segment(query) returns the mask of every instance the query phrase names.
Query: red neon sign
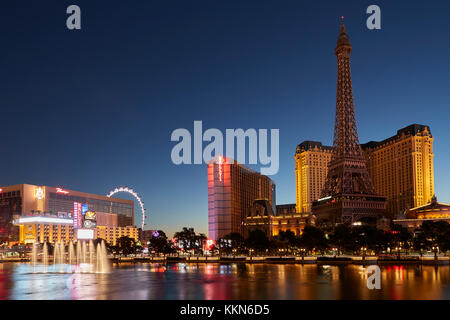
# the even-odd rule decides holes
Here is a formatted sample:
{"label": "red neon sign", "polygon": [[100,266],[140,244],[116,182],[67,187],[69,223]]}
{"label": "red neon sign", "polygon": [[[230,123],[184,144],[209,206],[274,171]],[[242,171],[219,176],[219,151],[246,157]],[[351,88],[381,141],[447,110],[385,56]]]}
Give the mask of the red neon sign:
{"label": "red neon sign", "polygon": [[4,189],[0,188],[0,193],[4,191],[2,190]]}
{"label": "red neon sign", "polygon": [[78,229],[80,226],[82,221],[81,216],[81,203],[74,202],[73,219],[74,229]]}
{"label": "red neon sign", "polygon": [[207,239],[206,242],[206,249],[208,250],[212,249],[211,248],[215,243],[215,241],[211,239]]}
{"label": "red neon sign", "polygon": [[61,188],[56,188],[56,192],[59,193],[65,194],[69,194],[69,191],[64,190]]}
{"label": "red neon sign", "polygon": [[219,179],[222,183],[223,179],[223,162],[224,164],[223,157],[221,156],[219,156],[218,162],[219,168],[218,166],[219,172]]}

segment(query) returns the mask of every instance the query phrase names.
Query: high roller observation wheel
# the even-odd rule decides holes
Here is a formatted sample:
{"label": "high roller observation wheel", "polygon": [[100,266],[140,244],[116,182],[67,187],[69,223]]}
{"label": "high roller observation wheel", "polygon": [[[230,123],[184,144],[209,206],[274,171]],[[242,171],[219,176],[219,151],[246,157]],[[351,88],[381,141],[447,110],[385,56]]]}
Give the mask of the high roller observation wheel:
{"label": "high roller observation wheel", "polygon": [[141,229],[144,230],[145,222],[145,218],[147,218],[146,214],[146,210],[144,207],[144,203],[138,193],[131,188],[127,187],[119,187],[110,191],[108,195],[105,195],[109,198],[118,193],[123,192],[131,194],[138,202],[141,210],[142,216],[142,220]]}

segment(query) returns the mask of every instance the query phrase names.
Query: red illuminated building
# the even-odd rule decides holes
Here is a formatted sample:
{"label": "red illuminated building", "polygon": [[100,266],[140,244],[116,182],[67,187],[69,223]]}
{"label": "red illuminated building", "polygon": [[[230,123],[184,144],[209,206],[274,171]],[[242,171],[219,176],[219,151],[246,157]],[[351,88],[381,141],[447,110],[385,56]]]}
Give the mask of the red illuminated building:
{"label": "red illuminated building", "polygon": [[255,199],[267,199],[273,208],[275,205],[275,184],[271,179],[240,164],[235,161],[224,157],[219,156],[208,163],[208,230],[209,238],[216,240],[232,232],[243,234],[243,221],[247,214]]}

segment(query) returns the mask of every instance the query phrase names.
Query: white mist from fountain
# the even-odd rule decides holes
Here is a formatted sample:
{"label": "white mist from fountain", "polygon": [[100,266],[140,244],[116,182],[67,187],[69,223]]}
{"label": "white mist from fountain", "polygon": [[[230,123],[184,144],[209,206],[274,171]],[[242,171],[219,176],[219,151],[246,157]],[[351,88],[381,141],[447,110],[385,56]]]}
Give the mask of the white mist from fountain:
{"label": "white mist from fountain", "polygon": [[109,259],[108,261],[106,246],[104,241],[102,241],[101,244],[101,252],[102,250],[101,258],[103,262],[102,265],[102,270],[99,271],[102,273],[108,273],[110,272],[110,268]]}
{"label": "white mist from fountain", "polygon": [[35,244],[33,244],[32,248],[32,252],[31,261],[34,266],[37,262],[37,249]]}
{"label": "white mist from fountain", "polygon": [[74,261],[73,262],[74,254],[74,249],[73,244],[74,243],[70,242],[69,247],[69,264],[72,265]]}
{"label": "white mist from fountain", "polygon": [[65,259],[65,244],[62,242],[59,243],[59,248],[58,252],[59,256],[59,272],[62,273],[64,272],[63,267],[64,269]]}
{"label": "white mist from fountain", "polygon": [[34,243],[32,246],[32,251],[31,262],[33,266],[33,270],[34,274],[36,272],[37,256],[37,247]]}
{"label": "white mist from fountain", "polygon": [[53,256],[53,264],[55,265],[60,262],[58,260],[59,258],[59,243],[55,243],[54,245]]}
{"label": "white mist from fountain", "polygon": [[82,250],[81,252],[82,256],[81,263],[84,263],[82,264],[86,263],[86,242],[83,241],[82,244]]}
{"label": "white mist from fountain", "polygon": [[[77,273],[110,273],[110,267],[105,242],[103,241],[97,245],[97,250],[96,250],[92,239],[89,243],[78,241],[75,249],[74,245],[71,241],[68,246],[68,257],[66,257],[65,243],[61,242],[54,243],[53,258],[53,272],[65,273],[64,268],[68,265],[67,273],[71,273],[75,271]],[[49,263],[48,245],[44,242],[42,250],[42,256],[41,263],[44,267],[42,272],[47,273],[47,267]],[[36,272],[36,266],[38,263],[39,254],[37,245],[33,245],[31,257],[34,272]]]}
{"label": "white mist from fountain", "polygon": [[54,271],[56,272],[63,273],[63,265],[65,261],[65,256],[64,243],[60,242],[56,242],[54,245],[53,255]]}
{"label": "white mist from fountain", "polygon": [[44,270],[45,274],[47,272],[48,258],[48,250],[47,243],[44,243],[43,247],[42,258],[42,263],[44,266]]}
{"label": "white mist from fountain", "polygon": [[94,245],[92,240],[90,240],[89,243],[89,264],[93,265],[93,262],[95,258],[95,250]]}
{"label": "white mist from fountain", "polygon": [[76,248],[76,263],[78,266],[81,262],[81,245],[80,241],[77,241]]}
{"label": "white mist from fountain", "polygon": [[109,260],[108,262],[106,247],[104,241],[103,241],[97,245],[97,261],[96,271],[99,273],[109,273],[110,271]]}
{"label": "white mist from fountain", "polygon": [[63,264],[65,263],[65,247],[64,243],[60,243],[60,252],[59,250],[60,258],[60,263]]}

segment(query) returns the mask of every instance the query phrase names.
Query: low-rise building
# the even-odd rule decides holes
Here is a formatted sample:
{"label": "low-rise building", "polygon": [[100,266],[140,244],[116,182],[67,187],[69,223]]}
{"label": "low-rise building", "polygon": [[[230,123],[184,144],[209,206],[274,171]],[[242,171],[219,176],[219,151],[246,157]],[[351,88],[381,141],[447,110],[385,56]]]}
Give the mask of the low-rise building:
{"label": "low-rise building", "polygon": [[117,239],[123,236],[126,236],[133,239],[137,242],[139,239],[139,233],[137,228],[130,226],[122,227],[116,226],[98,225],[92,228],[74,229],[74,218],[64,217],[58,217],[54,215],[43,213],[45,214],[38,214],[22,216],[14,221],[14,225],[19,226],[19,243],[25,244],[34,243],[42,243],[47,242],[51,243],[62,242],[66,244],[80,240],[85,240],[101,238],[111,245],[116,245]]}
{"label": "low-rise building", "polygon": [[[115,244],[116,240],[122,236],[128,236],[138,241],[138,231],[134,226],[134,201],[123,199],[64,189],[59,187],[54,187],[24,184],[0,187],[0,237],[3,231],[10,242],[28,244],[26,243],[61,242],[68,243],[72,241],[102,238],[111,244]],[[14,230],[18,230],[16,237]]]}
{"label": "low-rise building", "polygon": [[414,232],[414,230],[420,227],[424,221],[444,221],[450,224],[450,204],[443,203],[439,203],[436,197],[434,196],[429,204],[410,209],[406,211],[404,217],[393,220],[393,223],[398,224],[408,229],[409,231]]}
{"label": "low-rise building", "polygon": [[112,245],[116,245],[117,241],[120,237],[128,237],[135,240],[137,243],[139,240],[139,231],[137,228],[129,226],[125,227],[117,227],[101,226],[97,226],[96,231],[96,238],[100,238],[105,240],[108,244]]}
{"label": "low-rise building", "polygon": [[298,236],[300,236],[311,215],[307,214],[296,213],[296,204],[280,205],[275,206],[277,210],[276,215],[273,211],[268,200],[264,199],[256,199],[253,203],[246,218],[244,219],[243,223],[245,232],[243,237],[248,237],[250,233],[255,230],[263,230],[266,236],[270,239],[277,235],[282,231],[290,230]]}

